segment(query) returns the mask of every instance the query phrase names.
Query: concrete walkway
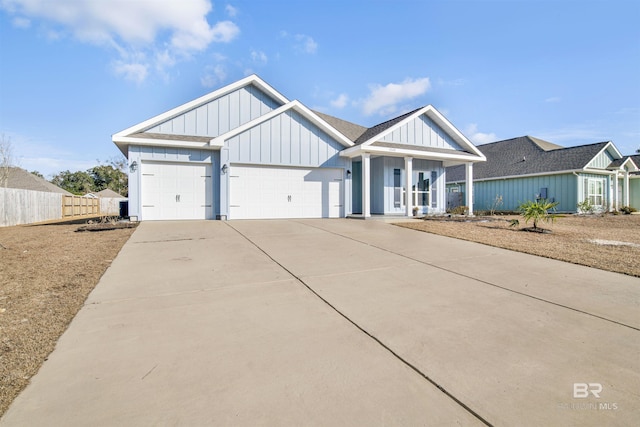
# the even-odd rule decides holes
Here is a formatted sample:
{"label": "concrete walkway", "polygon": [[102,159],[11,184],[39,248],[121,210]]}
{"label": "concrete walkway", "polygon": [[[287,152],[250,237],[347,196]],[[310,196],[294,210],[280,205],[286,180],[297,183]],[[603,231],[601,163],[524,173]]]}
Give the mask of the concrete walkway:
{"label": "concrete walkway", "polygon": [[101,280],[29,387],[21,394],[0,421],[0,426],[252,425],[633,425],[640,417],[640,279],[404,229],[378,221],[336,220],[153,222],[141,224]]}

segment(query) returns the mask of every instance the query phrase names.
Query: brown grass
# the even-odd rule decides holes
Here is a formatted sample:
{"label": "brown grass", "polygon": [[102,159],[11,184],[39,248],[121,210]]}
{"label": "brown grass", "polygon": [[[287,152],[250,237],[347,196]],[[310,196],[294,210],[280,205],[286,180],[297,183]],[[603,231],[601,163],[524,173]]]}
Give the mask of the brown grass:
{"label": "brown grass", "polygon": [[[526,224],[521,217],[511,216],[476,217],[471,219],[460,217],[431,217],[424,220],[396,224],[401,226],[427,232],[456,238],[541,256],[625,274],[640,277],[640,215],[592,215],[586,216],[568,215],[557,218],[554,223],[539,223],[539,226],[552,231],[547,234],[532,233],[521,230],[532,223]],[[519,227],[510,227],[510,219],[519,219],[520,223]],[[617,244],[596,244],[593,240],[601,240],[621,243]]]}
{"label": "brown grass", "polygon": [[94,232],[76,232],[78,225],[59,224],[51,225],[0,227],[0,416],[5,412],[12,401],[27,384],[53,349],[59,337],[82,306],[86,298],[134,230],[133,228]]}

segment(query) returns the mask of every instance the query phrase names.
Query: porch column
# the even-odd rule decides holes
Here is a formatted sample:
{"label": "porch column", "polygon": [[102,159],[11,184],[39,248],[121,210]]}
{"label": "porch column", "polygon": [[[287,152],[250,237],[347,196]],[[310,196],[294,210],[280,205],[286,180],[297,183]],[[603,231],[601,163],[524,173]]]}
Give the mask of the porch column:
{"label": "porch column", "polygon": [[362,156],[362,213],[365,218],[371,216],[370,201],[370,153],[363,153]]}
{"label": "porch column", "polygon": [[613,210],[619,210],[620,206],[619,193],[618,172],[614,172],[616,173],[613,176],[614,183],[613,184],[613,192],[612,199],[615,200],[614,203],[612,211]]}
{"label": "porch column", "polygon": [[468,208],[468,216],[473,216],[473,163],[470,162],[465,164],[466,174],[466,205]]}
{"label": "porch column", "polygon": [[413,216],[413,206],[412,175],[412,157],[405,157],[405,170],[406,202],[406,216]]}
{"label": "porch column", "polygon": [[629,187],[629,172],[625,169],[624,178],[623,192],[624,194],[624,206],[630,206]]}

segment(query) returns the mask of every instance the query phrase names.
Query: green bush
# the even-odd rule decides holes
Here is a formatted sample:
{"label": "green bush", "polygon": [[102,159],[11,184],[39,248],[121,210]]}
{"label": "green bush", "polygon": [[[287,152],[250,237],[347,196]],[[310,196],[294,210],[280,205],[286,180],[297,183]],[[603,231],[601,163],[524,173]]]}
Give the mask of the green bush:
{"label": "green bush", "polygon": [[548,213],[551,211],[555,211],[555,208],[560,202],[550,202],[545,199],[539,199],[535,201],[528,201],[521,203],[518,209],[525,220],[527,224],[529,220],[533,220],[533,229],[539,229],[538,224],[539,221],[552,222],[555,220],[555,214]]}
{"label": "green bush", "polygon": [[466,206],[458,206],[450,210],[449,213],[453,215],[465,215],[468,211],[468,207]]}
{"label": "green bush", "polygon": [[579,213],[586,214],[593,214],[595,209],[595,208],[591,203],[589,199],[585,199],[585,200],[577,204],[577,208]]}
{"label": "green bush", "polygon": [[637,212],[637,209],[633,207],[629,206],[625,206],[620,209],[620,211],[623,213],[628,215],[634,212]]}

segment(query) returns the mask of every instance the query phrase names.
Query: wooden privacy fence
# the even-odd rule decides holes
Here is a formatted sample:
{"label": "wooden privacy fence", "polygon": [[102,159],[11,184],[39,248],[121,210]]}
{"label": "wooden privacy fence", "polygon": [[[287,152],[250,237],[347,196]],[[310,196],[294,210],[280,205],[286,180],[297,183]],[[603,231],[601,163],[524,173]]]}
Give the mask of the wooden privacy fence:
{"label": "wooden privacy fence", "polygon": [[100,215],[100,203],[99,199],[82,196],[74,196],[62,195],[62,217],[67,218],[79,216],[94,215]]}
{"label": "wooden privacy fence", "polygon": [[74,217],[95,216],[102,215],[119,216],[120,202],[127,198],[100,198],[80,196],[70,196],[58,193],[0,187],[0,227],[49,221],[73,219]]}

